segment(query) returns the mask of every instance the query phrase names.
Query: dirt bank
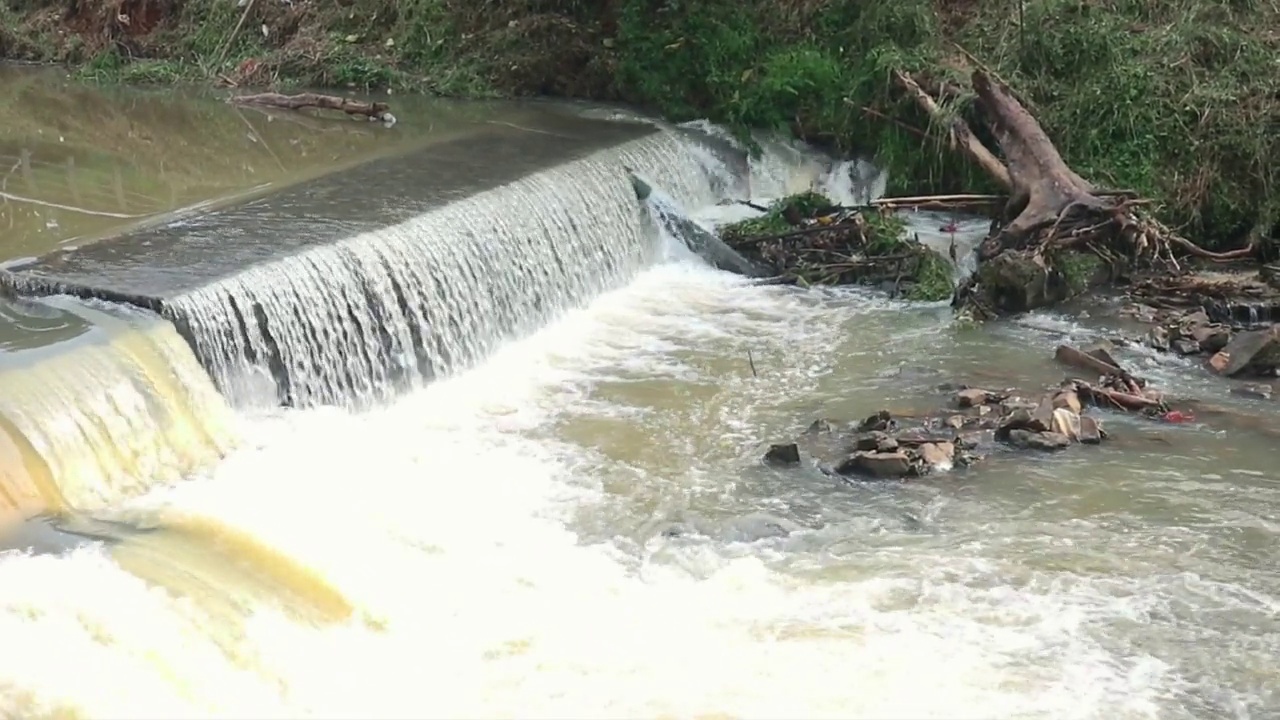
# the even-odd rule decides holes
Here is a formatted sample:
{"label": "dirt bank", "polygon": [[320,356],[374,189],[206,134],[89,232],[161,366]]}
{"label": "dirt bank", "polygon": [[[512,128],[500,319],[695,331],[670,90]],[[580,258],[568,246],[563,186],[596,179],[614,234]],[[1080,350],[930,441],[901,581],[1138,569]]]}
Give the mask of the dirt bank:
{"label": "dirt bank", "polygon": [[1091,179],[1161,201],[1160,219],[1212,247],[1237,246],[1251,233],[1273,234],[1280,202],[1280,78],[1274,59],[1280,55],[1280,8],[1273,3],[1179,0],[1153,4],[1142,0],[1043,0],[1008,3],[836,0],[704,0],[696,3],[667,0],[527,0],[487,3],[452,0],[292,0],[251,0],[240,7],[229,0],[10,0],[0,8],[0,57],[72,63],[87,77],[134,82],[168,82],[195,78],[244,86],[295,84],[418,88],[453,95],[543,94],[640,103],[674,118],[706,117],[738,126],[787,126],[805,138],[846,151],[872,154],[892,172],[895,193],[982,191],[990,181],[947,149],[944,134],[891,81],[894,68],[924,77],[940,91],[947,111],[963,116],[973,111],[963,78],[971,69],[986,69],[1009,83],[1055,138],[1068,164]]}

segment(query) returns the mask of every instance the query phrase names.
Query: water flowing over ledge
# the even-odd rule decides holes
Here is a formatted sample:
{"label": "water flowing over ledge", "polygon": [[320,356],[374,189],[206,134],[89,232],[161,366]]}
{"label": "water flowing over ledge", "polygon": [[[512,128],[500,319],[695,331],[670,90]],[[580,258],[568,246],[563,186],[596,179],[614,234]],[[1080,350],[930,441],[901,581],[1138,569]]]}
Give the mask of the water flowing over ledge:
{"label": "water flowing over ledge", "polygon": [[557,314],[621,283],[655,260],[660,247],[627,182],[628,169],[649,176],[681,200],[702,205],[736,184],[723,152],[738,153],[730,144],[646,124],[561,117],[541,128],[492,124],[470,134],[394,159],[374,162],[244,204],[50,256],[19,269],[8,281],[25,292],[57,292],[131,303],[156,310],[175,322],[221,390],[236,404],[256,403],[365,405],[386,400],[409,387],[471,365],[509,336],[529,333]]}

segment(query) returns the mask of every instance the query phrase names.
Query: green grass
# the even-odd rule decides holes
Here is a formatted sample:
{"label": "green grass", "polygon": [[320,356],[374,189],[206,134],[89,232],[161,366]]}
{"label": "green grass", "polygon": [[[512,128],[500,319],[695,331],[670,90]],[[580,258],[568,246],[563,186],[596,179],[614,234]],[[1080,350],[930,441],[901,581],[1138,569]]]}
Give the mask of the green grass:
{"label": "green grass", "polygon": [[[737,129],[781,128],[840,153],[868,156],[890,171],[890,193],[991,191],[991,182],[944,143],[935,124],[892,86],[891,70],[902,68],[963,89],[976,60],[1008,81],[1032,108],[1071,166],[1091,181],[1155,198],[1162,219],[1210,245],[1224,245],[1274,221],[1280,207],[1280,8],[1275,0],[535,0],[353,0],[349,5],[257,2],[242,31],[228,42],[242,9],[221,0],[188,0],[147,36],[109,39],[107,31],[76,35],[55,31],[63,6],[46,0],[17,0],[0,7],[0,51],[4,56],[73,61],[95,80],[158,83],[225,76],[243,83],[421,90],[467,97],[544,94],[628,101],[675,119],[709,118]],[[948,111],[974,119],[970,95],[963,91],[946,102]]]}

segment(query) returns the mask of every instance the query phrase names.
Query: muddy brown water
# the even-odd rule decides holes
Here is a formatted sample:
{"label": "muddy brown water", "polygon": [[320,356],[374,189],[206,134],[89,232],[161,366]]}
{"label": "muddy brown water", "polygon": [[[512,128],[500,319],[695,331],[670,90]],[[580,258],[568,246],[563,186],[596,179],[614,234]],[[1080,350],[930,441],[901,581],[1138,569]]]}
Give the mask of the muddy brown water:
{"label": "muddy brown water", "polygon": [[[499,351],[475,369],[360,414],[330,408],[253,412],[227,407],[169,326],[144,314],[62,298],[8,304],[0,319],[3,461],[27,463],[22,486],[6,464],[5,491],[44,497],[51,519],[19,525],[0,561],[0,714],[15,717],[254,717],[351,716],[1037,718],[1271,718],[1280,713],[1280,571],[1276,571],[1280,482],[1275,439],[1248,422],[1165,424],[1106,414],[1110,443],[1051,455],[1001,456],[977,467],[904,483],[840,483],[811,467],[776,469],[758,463],[767,444],[792,438],[816,418],[856,419],[881,408],[929,410],[946,401],[944,382],[1035,389],[1063,379],[1052,349],[1108,333],[1105,314],[1046,313],[977,329],[954,325],[947,306],[901,304],[869,292],[757,287],[677,255]],[[372,128],[321,129],[234,112],[210,98],[114,93],[53,83],[22,91],[48,94],[52,114],[25,127],[49,132],[68,105],[97,102],[134,129],[107,138],[62,134],[57,145],[1,137],[50,175],[23,190],[44,205],[9,199],[6,255],[32,254],[131,222],[49,206],[157,213],[296,178],[394,148]],[[1175,395],[1208,398],[1263,425],[1274,418],[1275,404],[1225,395],[1222,384],[1193,362],[1121,347],[1118,358]],[[66,185],[63,148],[98,175],[76,201]],[[210,158],[175,180],[159,180],[164,158]],[[464,117],[515,119],[522,110],[488,108]],[[413,135],[414,114],[398,111]]]}

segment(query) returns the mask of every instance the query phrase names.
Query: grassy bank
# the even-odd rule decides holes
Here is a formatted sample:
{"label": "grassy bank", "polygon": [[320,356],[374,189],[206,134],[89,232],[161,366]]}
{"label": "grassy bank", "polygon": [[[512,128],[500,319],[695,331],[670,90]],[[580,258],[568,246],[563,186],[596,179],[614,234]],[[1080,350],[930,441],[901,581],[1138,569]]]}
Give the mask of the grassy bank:
{"label": "grassy bank", "polygon": [[[232,32],[244,11],[229,0],[124,0],[123,4],[79,0],[72,10],[40,0],[8,0],[0,26],[0,55],[70,62],[87,76],[136,82],[220,78],[239,84],[282,83],[413,88],[455,95],[545,94],[633,102],[677,119],[704,117],[738,126],[781,127],[842,151],[871,154],[891,169],[895,192],[981,190],[988,182],[933,138],[928,120],[892,88],[888,70],[896,67],[958,80],[979,62],[1001,75],[1027,100],[1071,164],[1096,182],[1135,190],[1162,201],[1164,219],[1212,245],[1231,244],[1255,227],[1272,225],[1280,200],[1280,8],[1270,0],[515,0],[334,0],[330,2],[255,0],[239,33]],[[959,97],[953,109],[968,112],[967,98]]]}

